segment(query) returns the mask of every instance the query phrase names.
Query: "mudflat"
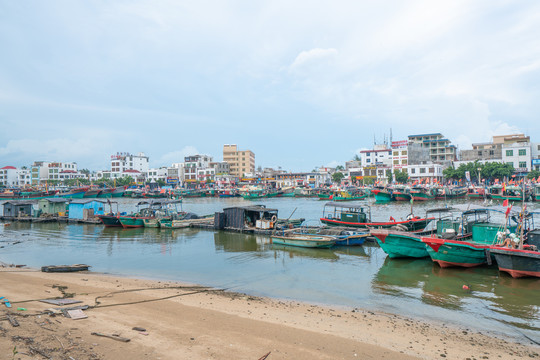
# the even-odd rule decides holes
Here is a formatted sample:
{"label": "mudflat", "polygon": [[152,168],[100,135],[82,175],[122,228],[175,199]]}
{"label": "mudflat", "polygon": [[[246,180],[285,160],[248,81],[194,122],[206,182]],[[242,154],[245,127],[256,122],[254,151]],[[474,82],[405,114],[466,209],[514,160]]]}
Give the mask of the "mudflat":
{"label": "mudflat", "polygon": [[[42,273],[37,269],[0,268],[0,295],[10,299],[12,309],[0,304],[0,359],[251,359],[311,359],[510,359],[539,358],[540,347],[526,340],[519,342],[514,338],[503,339],[487,332],[483,332],[389,314],[357,309],[352,310],[264,298],[188,284],[117,277],[91,272],[65,273]],[[59,309],[87,304],[89,308],[83,311],[87,318],[74,320],[60,314],[50,315],[48,309]],[[83,301],[74,305],[57,306],[38,301],[38,299],[65,298]],[[20,326],[13,326],[10,320],[15,320]]]}

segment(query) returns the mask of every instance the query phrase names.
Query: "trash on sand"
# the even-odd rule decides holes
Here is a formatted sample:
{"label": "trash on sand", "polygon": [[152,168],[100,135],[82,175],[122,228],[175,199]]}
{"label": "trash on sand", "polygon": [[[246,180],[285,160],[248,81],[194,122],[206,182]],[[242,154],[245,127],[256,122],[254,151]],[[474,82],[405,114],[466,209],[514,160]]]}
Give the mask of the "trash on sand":
{"label": "trash on sand", "polygon": [[27,309],[22,307],[18,307],[17,310],[20,311],[26,311]]}
{"label": "trash on sand", "polygon": [[143,332],[147,330],[146,329],[141,327],[133,327],[132,330]]}
{"label": "trash on sand", "polygon": [[18,327],[19,325],[18,321],[13,317],[9,315],[6,315],[7,318],[10,323],[13,327]]}
{"label": "trash on sand", "polygon": [[82,303],[83,302],[79,300],[67,299],[44,299],[38,301],[42,302],[59,306],[61,306],[78,303]]}
{"label": "trash on sand", "polygon": [[129,342],[131,340],[128,338],[121,337],[117,335],[112,334],[114,335],[103,334],[103,333],[92,332],[91,335],[99,336],[108,338],[113,339],[119,341],[125,342]]}
{"label": "trash on sand", "polygon": [[71,319],[75,319],[73,320],[88,318],[88,317],[81,309],[77,309],[75,310],[68,310],[67,313]]}

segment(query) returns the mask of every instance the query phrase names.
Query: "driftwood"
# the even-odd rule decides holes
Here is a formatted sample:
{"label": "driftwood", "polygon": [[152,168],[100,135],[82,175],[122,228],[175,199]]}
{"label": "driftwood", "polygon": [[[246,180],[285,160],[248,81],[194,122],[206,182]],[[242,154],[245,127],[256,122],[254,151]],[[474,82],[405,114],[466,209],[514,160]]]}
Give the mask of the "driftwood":
{"label": "driftwood", "polygon": [[11,316],[7,314],[6,315],[6,316],[8,320],[13,327],[18,327],[19,325],[18,321],[12,316]]}
{"label": "driftwood", "polygon": [[109,338],[112,339],[119,341],[125,342],[129,342],[131,340],[128,338],[126,338],[115,335],[110,335],[101,333],[93,332],[90,334],[92,335]]}

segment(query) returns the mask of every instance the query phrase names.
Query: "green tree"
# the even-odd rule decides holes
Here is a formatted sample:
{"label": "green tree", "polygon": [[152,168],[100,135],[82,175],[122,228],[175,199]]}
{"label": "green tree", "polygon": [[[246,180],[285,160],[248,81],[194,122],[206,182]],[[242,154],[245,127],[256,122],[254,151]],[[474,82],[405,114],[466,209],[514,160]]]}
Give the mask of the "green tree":
{"label": "green tree", "polygon": [[528,179],[535,179],[539,177],[540,175],[540,171],[534,170],[532,170],[527,176]]}
{"label": "green tree", "polygon": [[118,178],[116,181],[116,185],[119,186],[128,186],[134,183],[134,179],[130,176],[123,176],[125,177]]}
{"label": "green tree", "polygon": [[352,160],[355,161],[361,161],[361,159],[358,154],[355,154]]}
{"label": "green tree", "polygon": [[167,184],[164,180],[160,179],[159,179],[156,181],[159,187],[162,187],[167,185]]}
{"label": "green tree", "polygon": [[336,165],[336,171],[344,170],[344,167],[342,165],[338,165],[337,167]]}
{"label": "green tree", "polygon": [[335,183],[339,184],[344,177],[344,174],[340,172],[336,172],[332,175],[332,179]]}

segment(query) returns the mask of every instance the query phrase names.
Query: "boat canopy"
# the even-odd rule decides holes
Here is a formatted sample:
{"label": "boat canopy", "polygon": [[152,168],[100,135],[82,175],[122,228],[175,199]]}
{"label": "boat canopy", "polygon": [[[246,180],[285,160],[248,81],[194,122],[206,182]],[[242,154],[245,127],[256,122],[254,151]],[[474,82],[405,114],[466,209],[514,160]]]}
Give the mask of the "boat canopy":
{"label": "boat canopy", "polygon": [[340,208],[345,209],[353,209],[362,211],[365,208],[370,208],[370,206],[368,205],[363,205],[345,204],[337,202],[329,202],[325,204],[325,207],[329,206],[330,207]]}

